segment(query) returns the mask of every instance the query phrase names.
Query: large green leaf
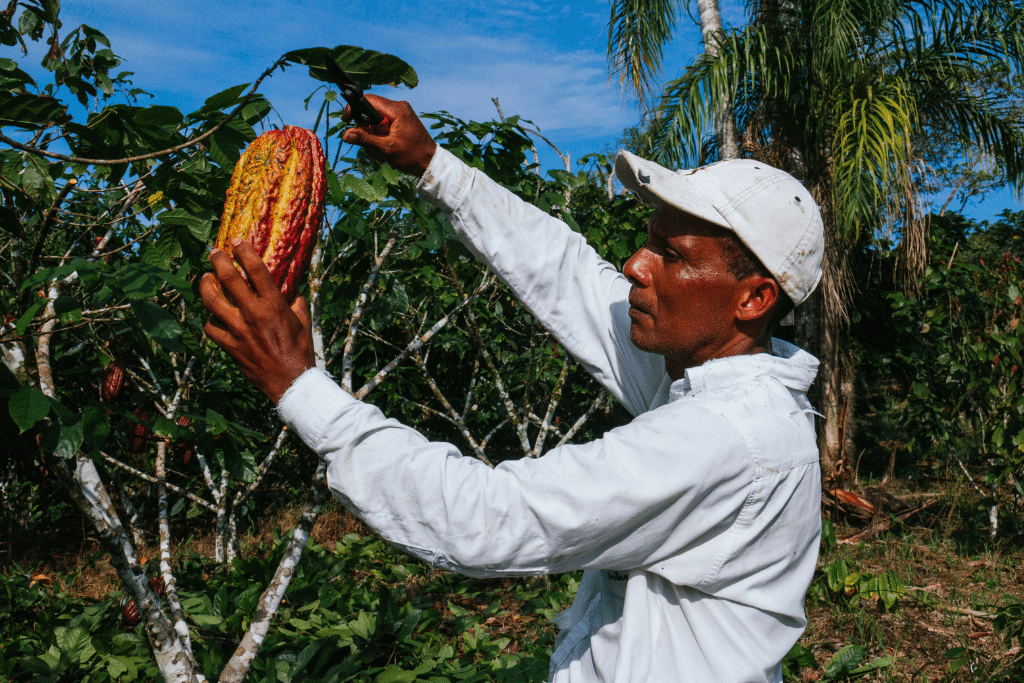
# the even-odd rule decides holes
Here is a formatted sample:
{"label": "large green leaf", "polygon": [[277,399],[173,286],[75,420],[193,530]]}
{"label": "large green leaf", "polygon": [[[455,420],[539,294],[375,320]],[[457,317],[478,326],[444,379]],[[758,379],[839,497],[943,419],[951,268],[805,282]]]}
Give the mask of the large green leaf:
{"label": "large green leaf", "polygon": [[37,388],[29,386],[24,386],[11,396],[8,407],[9,413],[19,429],[23,432],[32,427],[37,422],[45,418],[50,411],[50,404],[45,394]]}
{"label": "large green leaf", "polygon": [[0,92],[0,126],[15,126],[23,128],[32,128],[49,125],[67,118],[67,107],[57,99],[46,95],[14,94]]}
{"label": "large green leaf", "polygon": [[73,458],[84,443],[84,435],[83,416],[79,414],[60,415],[45,429],[42,435],[40,446],[44,451],[63,458]]}
{"label": "large green leaf", "polygon": [[289,52],[283,56],[289,63],[308,65],[310,76],[318,80],[329,82],[324,64],[326,58],[330,57],[365,89],[377,84],[404,85],[411,88],[418,84],[418,76],[411,66],[396,56],[347,45],[340,45],[331,49],[320,47],[302,49]]}
{"label": "large green leaf", "polygon": [[131,303],[131,308],[137,320],[145,333],[166,350],[179,353],[185,350],[181,340],[182,328],[179,322],[169,313],[161,307],[149,301],[135,301]]}

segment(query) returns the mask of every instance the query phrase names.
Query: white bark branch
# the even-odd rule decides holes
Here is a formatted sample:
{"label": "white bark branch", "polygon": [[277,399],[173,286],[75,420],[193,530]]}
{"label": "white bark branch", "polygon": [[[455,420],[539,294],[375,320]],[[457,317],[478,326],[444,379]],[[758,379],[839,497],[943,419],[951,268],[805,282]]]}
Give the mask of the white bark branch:
{"label": "white bark branch", "polygon": [[284,554],[272,580],[262,595],[249,628],[221,675],[219,683],[242,683],[254,660],[291,581],[321,507],[328,498],[328,493],[323,481],[326,471],[326,463],[321,460],[314,478],[315,482],[304,504]]}

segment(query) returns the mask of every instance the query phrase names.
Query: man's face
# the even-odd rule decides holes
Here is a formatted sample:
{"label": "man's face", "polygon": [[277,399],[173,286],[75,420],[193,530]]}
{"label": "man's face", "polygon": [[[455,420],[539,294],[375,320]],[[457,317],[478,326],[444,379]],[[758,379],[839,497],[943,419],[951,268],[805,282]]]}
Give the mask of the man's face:
{"label": "man's face", "polygon": [[725,230],[670,206],[661,205],[649,221],[647,242],[625,264],[623,272],[633,285],[629,296],[630,340],[640,349],[665,356],[669,376],[677,380],[686,368],[697,366],[710,359],[734,354],[733,348],[738,341],[735,316],[743,291],[741,284],[730,271],[722,242],[731,238]]}

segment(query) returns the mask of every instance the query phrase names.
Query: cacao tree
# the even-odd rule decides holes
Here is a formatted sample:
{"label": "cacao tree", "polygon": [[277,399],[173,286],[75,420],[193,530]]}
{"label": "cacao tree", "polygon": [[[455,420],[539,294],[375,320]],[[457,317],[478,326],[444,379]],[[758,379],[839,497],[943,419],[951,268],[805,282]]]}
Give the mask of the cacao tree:
{"label": "cacao tree", "polygon": [[[142,628],[157,667],[166,680],[244,679],[287,591],[326,493],[322,465],[289,438],[267,401],[250,387],[227,356],[202,336],[205,315],[196,292],[219,221],[230,176],[246,144],[272,125],[272,106],[258,93],[261,81],[280,70],[284,77],[325,80],[323,61],[329,54],[366,86],[383,83],[417,84],[414,70],[397,58],[351,46],[297,50],[283,55],[252,83],[229,87],[187,115],[166,105],[139,105],[136,89],[101,31],[83,25],[64,34],[55,4],[43,0],[12,6],[0,16],[0,43],[12,49],[0,61],[0,238],[3,366],[0,370],[3,425],[12,433],[12,453],[0,474],[4,510],[18,509],[17,495],[40,476],[56,481],[96,533],[125,589],[119,610],[128,629]],[[608,399],[502,286],[455,239],[442,214],[415,196],[413,179],[342,146],[338,95],[321,85],[314,134],[321,137],[326,157],[327,206],[308,281],[298,286],[311,304],[318,361],[351,393],[492,465],[510,457],[536,457],[559,442],[589,437],[617,418]],[[526,160],[536,131],[517,118],[474,124],[442,113],[434,116],[438,141],[522,196],[561,216],[619,264],[642,242],[644,212],[630,199],[607,194],[610,160],[594,156],[585,170],[552,172],[546,179]],[[211,645],[211,597],[176,585],[177,546],[183,535],[205,524],[213,528],[216,560],[239,567],[239,531],[255,517],[260,487],[274,477],[298,483],[300,520],[281,540],[276,570],[234,602],[243,612],[236,621],[215,620],[231,647]],[[50,44],[43,64],[51,80],[37,83],[15,60],[26,40]],[[62,661],[26,656],[21,668],[36,675],[60,676]],[[117,653],[96,655],[112,679]],[[27,536],[35,518],[11,515]],[[143,564],[142,552],[158,555],[158,562]],[[390,391],[375,392],[387,380]]]}

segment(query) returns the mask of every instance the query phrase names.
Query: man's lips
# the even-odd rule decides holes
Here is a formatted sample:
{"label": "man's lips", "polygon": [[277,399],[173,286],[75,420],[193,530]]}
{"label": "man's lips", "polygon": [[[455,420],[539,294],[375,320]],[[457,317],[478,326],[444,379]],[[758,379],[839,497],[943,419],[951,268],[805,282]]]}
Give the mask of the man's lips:
{"label": "man's lips", "polygon": [[641,314],[645,315],[650,316],[650,315],[638,302],[634,296],[630,295],[628,299],[629,305],[630,305],[629,314],[631,317],[635,314]]}

